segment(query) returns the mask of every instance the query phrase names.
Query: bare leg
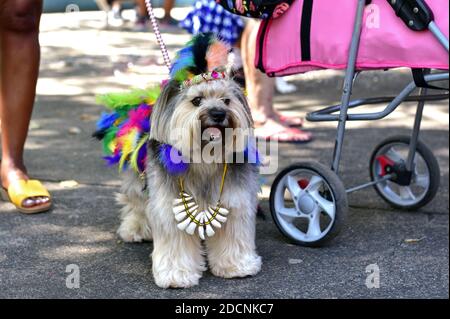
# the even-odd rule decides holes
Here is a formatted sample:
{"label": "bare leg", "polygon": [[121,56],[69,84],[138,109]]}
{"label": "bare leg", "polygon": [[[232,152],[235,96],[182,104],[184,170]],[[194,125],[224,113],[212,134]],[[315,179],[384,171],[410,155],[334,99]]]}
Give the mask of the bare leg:
{"label": "bare leg", "polygon": [[245,75],[247,80],[247,90],[249,103],[252,109],[252,115],[256,123],[257,122],[265,122],[267,119],[275,116],[273,105],[274,88],[275,82],[273,78],[270,78],[258,70],[254,67],[256,41],[258,30],[258,23],[252,20],[251,19],[243,32],[241,49],[243,58]]}
{"label": "bare leg", "polygon": [[[40,16],[42,9],[42,0],[1,0],[0,5],[0,114],[2,125],[1,143],[2,147],[1,180],[3,187],[7,188],[11,183],[20,179],[28,179],[23,159],[23,153],[34,102],[36,85],[39,68],[40,50],[38,38]],[[30,207],[49,201],[48,197],[29,202],[25,206]]]}
{"label": "bare leg", "polygon": [[163,20],[170,20],[171,18],[171,10],[173,9],[175,2],[175,0],[164,0],[164,6],[163,4],[164,11],[164,15]]}
{"label": "bare leg", "polygon": [[257,35],[259,23],[250,19],[242,35],[241,48],[244,66],[245,77],[249,103],[252,109],[252,115],[255,121],[255,125],[258,126],[255,131],[255,135],[260,138],[277,140],[283,142],[306,142],[311,140],[311,134],[296,128],[291,128],[284,118],[274,108],[273,101],[275,86],[275,79],[269,77],[261,72],[254,66]]}
{"label": "bare leg", "polygon": [[[171,19],[171,12],[174,6],[176,0],[164,0],[163,9],[164,7],[164,15],[162,19],[163,22],[169,22]],[[148,13],[147,14],[147,10],[145,0],[136,0],[137,8],[138,15],[142,17],[146,17]]]}
{"label": "bare leg", "polygon": [[140,17],[146,17],[148,13],[147,14],[147,10],[145,0],[138,0],[136,1],[137,7],[137,12]]}

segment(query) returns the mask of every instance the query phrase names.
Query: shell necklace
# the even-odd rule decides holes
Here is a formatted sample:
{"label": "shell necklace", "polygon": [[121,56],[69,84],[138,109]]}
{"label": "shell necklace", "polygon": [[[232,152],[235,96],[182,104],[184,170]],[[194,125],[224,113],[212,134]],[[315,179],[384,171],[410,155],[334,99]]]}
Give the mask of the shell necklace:
{"label": "shell necklace", "polygon": [[174,199],[173,204],[173,213],[178,224],[177,227],[182,231],[187,231],[185,232],[193,236],[197,228],[199,237],[203,240],[205,239],[205,234],[209,237],[214,236],[215,232],[213,228],[221,228],[221,224],[227,221],[227,215],[229,214],[229,210],[221,206],[221,196],[222,196],[225,179],[227,172],[227,162],[224,166],[220,188],[219,198],[215,206],[210,206],[205,210],[199,211],[199,207],[193,196],[189,194],[185,191],[182,177],[179,178],[179,185],[180,189],[179,198]]}

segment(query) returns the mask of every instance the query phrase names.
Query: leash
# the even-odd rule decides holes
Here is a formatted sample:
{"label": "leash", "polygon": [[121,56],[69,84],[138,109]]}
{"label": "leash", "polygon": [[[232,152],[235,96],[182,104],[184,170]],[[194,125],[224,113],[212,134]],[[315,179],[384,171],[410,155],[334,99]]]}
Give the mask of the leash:
{"label": "leash", "polygon": [[164,62],[166,66],[169,70],[170,72],[171,66],[171,61],[168,52],[167,48],[161,34],[158,23],[154,14],[153,5],[152,7],[151,0],[145,0],[146,6],[152,26],[154,32],[158,43],[160,47],[161,52],[163,56]]}
{"label": "leash", "polygon": [[[151,0],[145,0],[146,7],[152,26],[152,28],[155,34],[157,42],[160,48],[161,52],[163,56],[164,63],[168,69],[169,73],[171,69],[171,62],[167,48],[161,34],[158,23],[155,16]],[[146,170],[140,174],[140,178],[143,183],[143,187],[142,192],[146,191],[148,186],[146,176]]]}

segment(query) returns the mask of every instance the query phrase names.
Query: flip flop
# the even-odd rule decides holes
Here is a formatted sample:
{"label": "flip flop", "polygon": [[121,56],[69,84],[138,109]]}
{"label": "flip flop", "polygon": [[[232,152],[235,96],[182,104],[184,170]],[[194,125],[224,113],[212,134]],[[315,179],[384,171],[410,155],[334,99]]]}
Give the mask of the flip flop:
{"label": "flip flop", "polygon": [[[11,184],[7,189],[0,187],[0,197],[5,201],[12,203],[16,208],[20,212],[27,214],[32,214],[45,212],[51,209],[52,205],[51,197],[49,193],[45,187],[39,181],[35,180],[20,180]],[[49,199],[49,202],[43,204],[39,204],[33,207],[26,207],[22,204],[28,199],[39,198],[45,197]]]}
{"label": "flip flop", "polygon": [[292,127],[302,127],[304,123],[304,120],[300,117],[290,117],[282,115],[279,115],[278,117],[281,122],[286,125]]}
{"label": "flip flop", "polygon": [[[294,117],[286,116],[279,114],[277,116],[279,122],[286,126],[300,128],[298,127],[303,127],[304,123],[304,119],[300,117]],[[260,121],[254,120],[256,126],[262,126],[266,124],[269,119],[265,121]]]}
{"label": "flip flop", "polygon": [[309,134],[309,137],[305,139],[299,139],[294,137],[301,133],[305,134],[305,132],[295,128],[287,128],[280,126],[280,127],[270,132],[268,132],[266,128],[262,127],[254,129],[255,134],[256,138],[260,140],[271,141],[277,141],[281,143],[287,143],[304,144],[308,143],[312,141],[312,135]]}

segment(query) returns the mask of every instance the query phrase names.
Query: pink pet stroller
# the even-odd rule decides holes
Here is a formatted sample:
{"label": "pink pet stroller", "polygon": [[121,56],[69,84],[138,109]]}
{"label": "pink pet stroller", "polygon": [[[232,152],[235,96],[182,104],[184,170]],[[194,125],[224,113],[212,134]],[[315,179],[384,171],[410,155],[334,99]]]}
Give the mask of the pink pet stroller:
{"label": "pink pet stroller", "polygon": [[[294,0],[288,11],[281,18],[264,20],[260,26],[256,63],[259,69],[271,76],[279,76],[321,69],[346,69],[341,104],[325,108],[307,115],[308,121],[338,121],[332,168],[316,163],[297,163],[286,168],[277,176],[272,186],[270,197],[270,209],[275,222],[282,233],[295,243],[307,246],[320,246],[336,236],[344,223],[348,208],[347,194],[372,186],[383,199],[396,208],[415,210],[429,203],[437,193],[440,179],[440,171],[437,160],[430,149],[418,139],[425,101],[448,99],[448,89],[435,86],[437,82],[444,81],[444,85],[448,86],[448,56],[449,0],[345,0],[339,1],[317,0]],[[393,112],[404,101],[418,101],[417,111],[411,136],[400,136],[390,137],[380,143],[374,150],[369,164],[371,181],[362,185],[346,189],[338,176],[346,122],[382,119]],[[413,80],[397,96],[351,100],[352,88],[359,72],[365,70],[398,68],[407,67],[412,68]],[[370,113],[350,113],[350,109],[363,105],[388,103],[383,111]],[[441,94],[429,94],[429,89],[441,89]],[[411,96],[418,87],[421,92],[416,96]]]}

